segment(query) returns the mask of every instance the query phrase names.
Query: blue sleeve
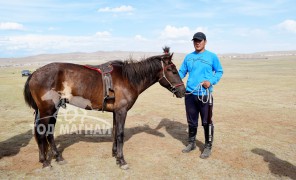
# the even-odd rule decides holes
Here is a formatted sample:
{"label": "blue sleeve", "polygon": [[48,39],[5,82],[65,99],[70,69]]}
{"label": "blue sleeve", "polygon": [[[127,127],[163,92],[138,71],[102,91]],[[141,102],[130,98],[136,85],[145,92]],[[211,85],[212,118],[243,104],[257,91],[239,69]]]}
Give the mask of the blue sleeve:
{"label": "blue sleeve", "polygon": [[182,80],[184,77],[185,77],[188,71],[186,61],[186,56],[179,70],[179,74]]}
{"label": "blue sleeve", "polygon": [[217,56],[215,55],[213,58],[213,66],[212,66],[214,74],[212,78],[209,80],[212,85],[214,85],[218,83],[221,78],[223,74],[223,69],[221,64]]}

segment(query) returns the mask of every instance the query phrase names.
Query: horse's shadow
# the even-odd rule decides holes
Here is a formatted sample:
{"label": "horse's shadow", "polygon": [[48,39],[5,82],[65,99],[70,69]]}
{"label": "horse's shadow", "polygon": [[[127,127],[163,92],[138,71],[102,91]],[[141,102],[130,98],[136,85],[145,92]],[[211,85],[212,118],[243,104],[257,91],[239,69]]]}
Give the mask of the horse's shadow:
{"label": "horse's shadow", "polygon": [[[125,142],[129,140],[134,136],[140,133],[145,133],[156,136],[161,137],[165,137],[165,135],[159,131],[162,127],[163,129],[164,127],[168,134],[169,134],[174,138],[181,142],[185,145],[187,145],[187,139],[188,135],[186,131],[187,127],[187,125],[179,122],[164,118],[160,122],[156,128],[151,128],[149,125],[139,126],[131,128],[125,128],[124,134],[125,134],[124,140]],[[106,136],[89,136],[86,131],[82,131],[78,134],[68,134],[60,135],[55,138],[55,142],[56,142],[58,146],[58,150],[62,153],[65,149],[74,144],[82,141],[83,142],[91,142],[95,143],[104,142],[113,142],[113,138],[112,135]],[[203,143],[202,142],[197,140],[197,145],[201,151],[203,147]]]}
{"label": "horse's shadow", "polygon": [[[125,128],[125,136],[124,140],[126,141],[130,140],[134,136],[143,132],[148,134],[160,137],[166,137],[163,133],[159,131],[161,128],[165,128],[166,132],[171,136],[185,145],[187,144],[187,138],[188,136],[186,131],[187,125],[179,122],[164,118],[160,122],[156,128],[151,128],[149,125],[139,126],[131,128]],[[91,142],[95,143],[106,142],[113,142],[113,136],[104,136],[100,137],[94,136],[87,136],[85,131],[81,131],[81,133],[77,134],[68,134],[60,135],[55,138],[55,142],[56,142],[58,146],[58,150],[62,153],[65,149],[72,145],[81,141],[84,142]],[[4,141],[0,142],[0,159],[9,156],[13,156],[19,153],[21,148],[27,146],[29,142],[33,137],[32,130],[28,130],[28,131],[12,137]],[[197,145],[201,151],[203,146],[202,142],[197,140]]]}
{"label": "horse's shadow", "polygon": [[19,153],[21,148],[27,146],[29,142],[32,138],[33,137],[32,130],[29,130],[25,132],[12,137],[4,141],[0,142],[0,159],[4,158],[2,157],[13,156]]}
{"label": "horse's shadow", "polygon": [[[90,142],[94,143],[107,142],[113,142],[113,139],[112,134],[108,135],[100,136],[92,135],[88,134],[88,131],[83,130],[77,134],[66,134],[58,136],[55,139],[56,144],[57,142],[59,152],[61,152],[62,153],[65,149],[74,144],[82,141],[83,142]],[[140,133],[145,132],[145,133],[160,137],[164,137],[164,133],[158,132],[158,130],[153,129],[147,125],[143,125],[145,126],[141,126],[130,128],[125,128],[124,135],[125,133],[124,140],[127,141],[133,136]]]}
{"label": "horse's shadow", "polygon": [[263,149],[257,148],[253,149],[250,151],[253,152],[255,154],[262,156],[264,161],[268,163],[269,168],[270,172],[281,177],[288,177],[292,179],[296,179],[296,166],[286,161],[280,159],[275,156],[276,155],[272,153]]}

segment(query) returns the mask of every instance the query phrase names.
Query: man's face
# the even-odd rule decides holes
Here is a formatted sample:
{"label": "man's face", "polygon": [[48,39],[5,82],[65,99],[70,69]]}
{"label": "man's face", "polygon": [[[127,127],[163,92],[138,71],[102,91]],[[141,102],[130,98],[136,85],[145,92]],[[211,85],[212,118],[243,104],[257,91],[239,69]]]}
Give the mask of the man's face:
{"label": "man's face", "polygon": [[199,52],[202,51],[204,51],[206,43],[206,40],[200,40],[194,39],[193,42],[195,50]]}

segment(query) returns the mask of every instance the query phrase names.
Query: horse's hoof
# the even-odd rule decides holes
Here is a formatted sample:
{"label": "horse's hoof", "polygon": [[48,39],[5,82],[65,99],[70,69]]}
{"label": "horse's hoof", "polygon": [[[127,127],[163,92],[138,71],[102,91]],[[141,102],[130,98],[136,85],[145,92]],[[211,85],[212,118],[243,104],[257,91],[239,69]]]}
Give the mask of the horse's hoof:
{"label": "horse's hoof", "polygon": [[129,168],[128,164],[124,164],[126,165],[122,165],[119,167],[123,170],[128,170]]}
{"label": "horse's hoof", "polygon": [[48,167],[52,167],[49,161],[45,160],[43,163],[43,169]]}
{"label": "horse's hoof", "polygon": [[114,150],[112,150],[112,157],[116,157],[117,156],[117,152]]}
{"label": "horse's hoof", "polygon": [[62,165],[67,164],[67,161],[65,160],[60,160],[62,161],[57,161],[57,164]]}
{"label": "horse's hoof", "polygon": [[67,163],[67,161],[65,161],[65,159],[61,156],[57,156],[56,159],[57,164],[62,165]]}
{"label": "horse's hoof", "polygon": [[44,164],[42,169],[46,171],[49,171],[53,169],[54,168],[50,165],[46,166],[44,166]]}

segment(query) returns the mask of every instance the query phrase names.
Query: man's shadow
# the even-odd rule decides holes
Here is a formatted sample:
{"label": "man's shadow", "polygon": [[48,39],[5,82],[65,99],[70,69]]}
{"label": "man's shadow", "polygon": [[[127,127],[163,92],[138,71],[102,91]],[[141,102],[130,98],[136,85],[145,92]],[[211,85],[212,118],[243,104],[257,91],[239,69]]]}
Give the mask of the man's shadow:
{"label": "man's shadow", "polygon": [[19,153],[21,148],[27,146],[29,142],[32,138],[33,137],[32,130],[29,130],[25,132],[12,137],[4,141],[0,142],[0,159],[4,158],[2,157],[13,156]]}
{"label": "man's shadow", "polygon": [[[188,125],[186,124],[184,124],[177,121],[173,121],[169,119],[166,118],[162,119],[158,126],[154,129],[160,130],[163,126],[167,132],[175,139],[181,142],[182,142],[183,145],[186,146],[188,145],[188,131],[187,133]],[[203,144],[200,140],[196,140],[196,144],[200,151],[202,151],[204,146],[204,142]]]}
{"label": "man's shadow", "polygon": [[284,176],[284,177],[288,177],[292,179],[296,180],[296,166],[292,164],[287,161],[282,160],[276,157],[275,154],[272,153],[263,149],[257,148],[254,149],[250,151],[252,152],[263,157],[263,160],[268,163],[268,165],[270,172],[281,177]]}

